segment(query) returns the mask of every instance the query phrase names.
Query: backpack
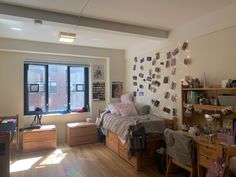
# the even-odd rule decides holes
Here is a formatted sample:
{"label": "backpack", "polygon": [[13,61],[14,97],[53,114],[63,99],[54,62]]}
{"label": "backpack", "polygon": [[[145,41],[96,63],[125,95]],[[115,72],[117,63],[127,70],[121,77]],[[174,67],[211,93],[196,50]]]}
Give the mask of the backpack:
{"label": "backpack", "polygon": [[229,177],[229,170],[228,166],[224,163],[224,159],[222,158],[216,158],[218,159],[214,160],[213,164],[207,169],[206,177]]}

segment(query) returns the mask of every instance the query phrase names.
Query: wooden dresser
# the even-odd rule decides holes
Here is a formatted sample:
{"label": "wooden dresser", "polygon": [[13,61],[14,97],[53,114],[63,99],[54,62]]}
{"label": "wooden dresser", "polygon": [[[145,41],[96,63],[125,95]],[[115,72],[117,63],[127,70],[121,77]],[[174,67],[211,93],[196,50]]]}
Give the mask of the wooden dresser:
{"label": "wooden dresser", "polygon": [[79,122],[75,123],[67,123],[66,127],[67,137],[67,141],[68,145],[72,146],[77,145],[92,143],[96,143],[97,141],[97,127],[95,123]]}
{"label": "wooden dresser", "polygon": [[57,135],[56,126],[54,125],[43,125],[40,129],[36,129],[24,130],[23,135],[23,151],[33,151],[45,149],[55,149],[57,146]]}

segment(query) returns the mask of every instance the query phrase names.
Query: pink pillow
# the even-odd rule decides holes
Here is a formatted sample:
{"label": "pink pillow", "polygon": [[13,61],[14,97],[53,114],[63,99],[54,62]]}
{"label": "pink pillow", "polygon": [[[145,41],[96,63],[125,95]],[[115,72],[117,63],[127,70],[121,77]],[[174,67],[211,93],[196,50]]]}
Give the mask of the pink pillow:
{"label": "pink pillow", "polygon": [[137,111],[134,105],[135,104],[123,104],[123,105],[120,110],[121,117],[122,116],[131,116],[138,115]]}
{"label": "pink pillow", "polygon": [[133,103],[134,102],[133,95],[130,93],[125,94],[121,95],[121,102],[124,103]]}
{"label": "pink pillow", "polygon": [[108,107],[111,113],[113,114],[120,115],[120,108],[122,104],[120,103],[111,103],[107,105],[109,106]]}

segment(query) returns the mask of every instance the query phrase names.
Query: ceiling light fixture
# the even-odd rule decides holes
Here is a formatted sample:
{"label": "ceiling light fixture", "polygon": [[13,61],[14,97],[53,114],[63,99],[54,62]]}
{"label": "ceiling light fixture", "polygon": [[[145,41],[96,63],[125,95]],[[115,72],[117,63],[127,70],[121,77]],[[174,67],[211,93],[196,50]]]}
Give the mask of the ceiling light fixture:
{"label": "ceiling light fixture", "polygon": [[60,31],[59,37],[59,41],[62,42],[66,42],[71,43],[75,40],[76,36],[77,35],[73,33],[61,32]]}
{"label": "ceiling light fixture", "polygon": [[22,31],[22,29],[17,27],[11,27],[12,30],[17,31]]}

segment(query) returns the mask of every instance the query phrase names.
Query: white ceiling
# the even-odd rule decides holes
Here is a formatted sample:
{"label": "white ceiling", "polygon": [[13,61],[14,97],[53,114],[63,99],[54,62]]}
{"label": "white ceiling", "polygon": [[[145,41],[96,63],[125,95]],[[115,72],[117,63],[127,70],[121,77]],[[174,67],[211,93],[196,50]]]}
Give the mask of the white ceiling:
{"label": "white ceiling", "polygon": [[[230,5],[236,2],[235,0],[89,0],[87,5],[82,14],[84,16],[112,21],[157,28],[168,30],[172,30],[177,28],[188,22]],[[69,32],[76,33],[78,37],[72,45],[77,45],[109,48],[124,49],[128,49],[134,46],[145,46],[146,44],[157,47],[166,39],[156,39],[123,33],[107,31],[99,29],[94,29],[44,21],[43,25],[35,25],[32,19],[2,15],[0,13],[0,37],[20,39],[47,42],[58,43],[58,36],[59,32]],[[47,10],[66,13],[75,15],[79,15],[87,0],[0,0],[2,2]],[[11,28],[20,28],[21,31],[12,30]]]}
{"label": "white ceiling", "polygon": [[[233,0],[89,0],[88,4],[84,10],[82,15],[85,16],[113,21],[139,25],[151,27],[156,27],[168,30],[172,30],[181,25],[206,14],[212,12],[236,2]],[[0,0],[0,1],[24,6],[37,8],[76,15],[80,15],[81,10],[88,0]]]}
{"label": "white ceiling", "polygon": [[[6,15],[0,15],[0,37],[7,38],[19,39],[36,41],[45,42],[55,43],[59,43],[58,37],[60,32],[69,32],[77,34],[76,41],[70,44],[73,45],[77,45],[86,46],[107,48],[118,49],[123,49],[125,50],[135,45],[135,46],[149,44],[159,46],[161,42],[166,39],[156,39],[146,38],[135,35],[108,31],[75,26],[62,24],[51,22],[44,21],[42,25],[36,25],[32,19],[17,17],[10,16]],[[62,44],[68,44],[67,42]]]}

